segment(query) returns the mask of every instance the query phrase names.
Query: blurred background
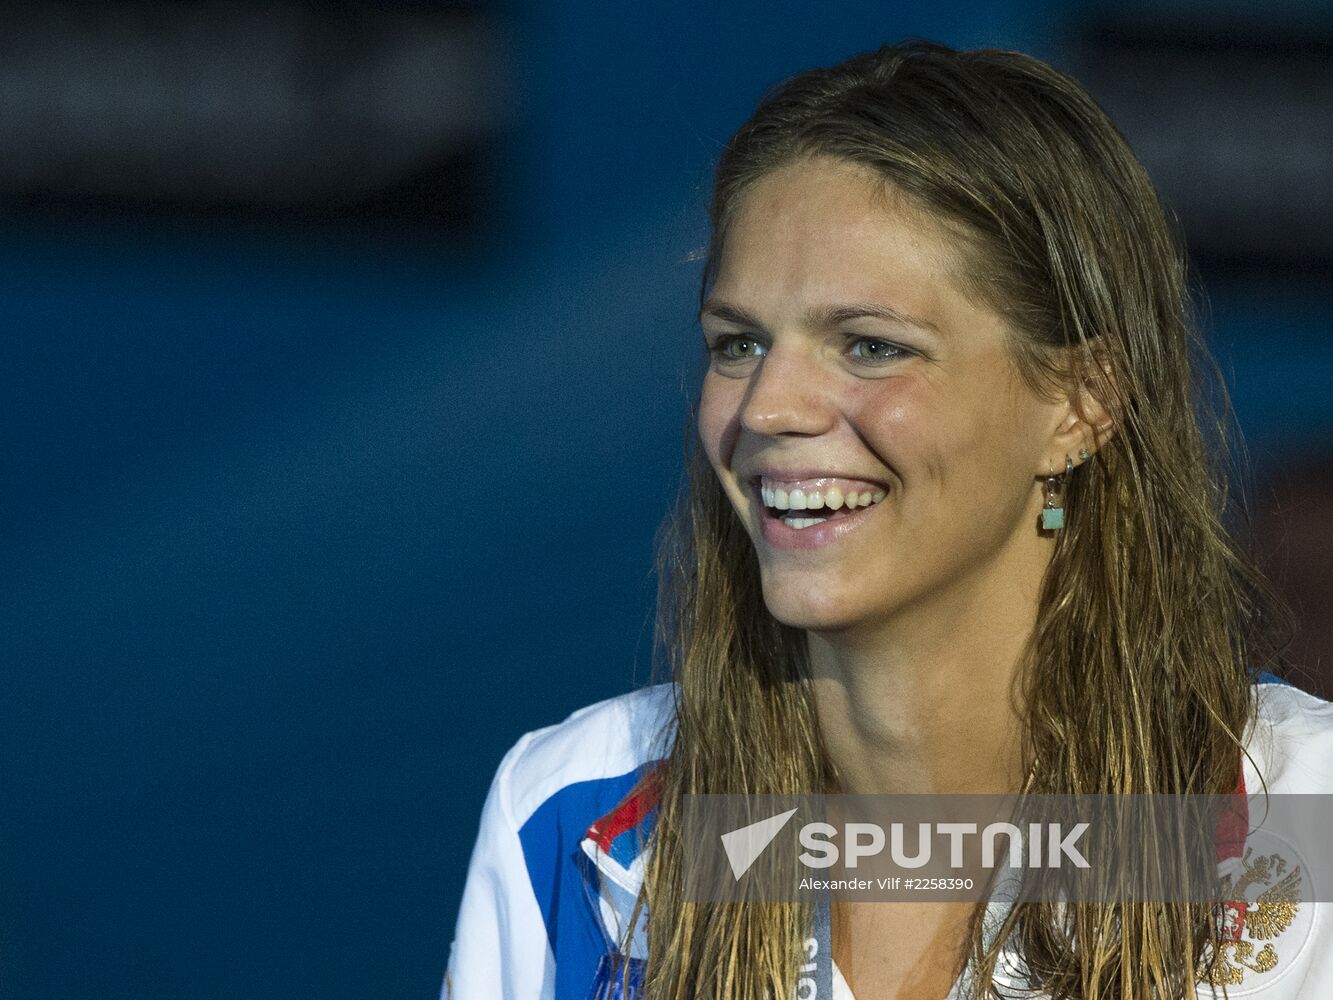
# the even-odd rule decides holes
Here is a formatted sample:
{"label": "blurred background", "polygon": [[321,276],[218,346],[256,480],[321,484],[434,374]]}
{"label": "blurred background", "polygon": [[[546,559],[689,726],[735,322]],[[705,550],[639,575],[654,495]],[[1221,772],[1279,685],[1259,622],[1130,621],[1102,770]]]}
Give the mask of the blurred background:
{"label": "blurred background", "polygon": [[500,756],[521,734],[649,679],[653,534],[677,487],[687,404],[701,368],[695,310],[709,171],[724,140],[781,77],[908,36],[1025,49],[1082,78],[1121,125],[1184,221],[1207,296],[1207,332],[1227,374],[1250,456],[1258,537],[1301,616],[1297,682],[1333,695],[1333,336],[1333,5],[1313,2],[1119,5],[1030,1],[703,3],[136,2],[0,4],[0,323],[4,596],[0,611],[0,998],[437,997],[480,806]]}

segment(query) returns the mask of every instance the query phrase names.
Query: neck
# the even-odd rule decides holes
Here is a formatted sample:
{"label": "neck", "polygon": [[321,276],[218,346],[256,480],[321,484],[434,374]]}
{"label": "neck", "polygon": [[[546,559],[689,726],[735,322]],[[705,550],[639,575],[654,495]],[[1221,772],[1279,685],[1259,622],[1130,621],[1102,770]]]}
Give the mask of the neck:
{"label": "neck", "polygon": [[1000,794],[1018,791],[1026,771],[1021,748],[1021,710],[1016,685],[1020,661],[1035,624],[1040,574],[1004,574],[993,571],[904,610],[887,622],[830,633],[807,632],[817,714],[825,746],[840,777],[841,791],[852,794]]}

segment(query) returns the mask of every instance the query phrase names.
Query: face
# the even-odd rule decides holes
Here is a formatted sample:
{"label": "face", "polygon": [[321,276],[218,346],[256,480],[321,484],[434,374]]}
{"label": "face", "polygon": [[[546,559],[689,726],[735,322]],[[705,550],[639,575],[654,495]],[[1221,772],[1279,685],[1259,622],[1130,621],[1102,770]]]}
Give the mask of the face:
{"label": "face", "polygon": [[1013,577],[1049,560],[1050,540],[1038,532],[1043,476],[1052,469],[1061,408],[1036,396],[1022,381],[1009,355],[1003,318],[965,296],[958,281],[957,240],[892,191],[877,200],[877,174],[847,161],[821,158],[791,163],[763,177],[747,193],[727,237],[716,280],[699,319],[710,354],[699,410],[699,431],[710,462],[756,548],[767,606],[780,622],[812,630],[838,630],[881,621],[928,601],[965,599],[969,589],[1011,585]]}

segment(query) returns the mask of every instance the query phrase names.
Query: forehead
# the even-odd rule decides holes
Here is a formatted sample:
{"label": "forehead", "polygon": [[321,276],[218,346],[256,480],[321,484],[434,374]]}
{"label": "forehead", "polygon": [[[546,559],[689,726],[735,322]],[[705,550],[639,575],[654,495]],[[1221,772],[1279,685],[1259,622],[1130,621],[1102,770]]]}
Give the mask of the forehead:
{"label": "forehead", "polygon": [[943,307],[950,298],[962,297],[961,272],[964,243],[934,218],[868,167],[835,158],[821,157],[794,161],[761,177],[744,194],[726,233],[713,293],[730,299],[887,301],[918,313]]}

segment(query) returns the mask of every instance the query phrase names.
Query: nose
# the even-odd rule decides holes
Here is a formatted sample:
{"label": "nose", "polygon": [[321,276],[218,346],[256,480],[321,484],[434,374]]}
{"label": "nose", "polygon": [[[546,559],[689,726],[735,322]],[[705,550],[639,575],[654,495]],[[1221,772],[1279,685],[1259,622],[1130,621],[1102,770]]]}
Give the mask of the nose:
{"label": "nose", "polygon": [[816,361],[795,348],[784,350],[774,346],[763,359],[750,381],[740,415],[740,422],[745,429],[756,434],[772,436],[785,434],[818,435],[832,428],[835,410],[824,396],[826,390]]}

